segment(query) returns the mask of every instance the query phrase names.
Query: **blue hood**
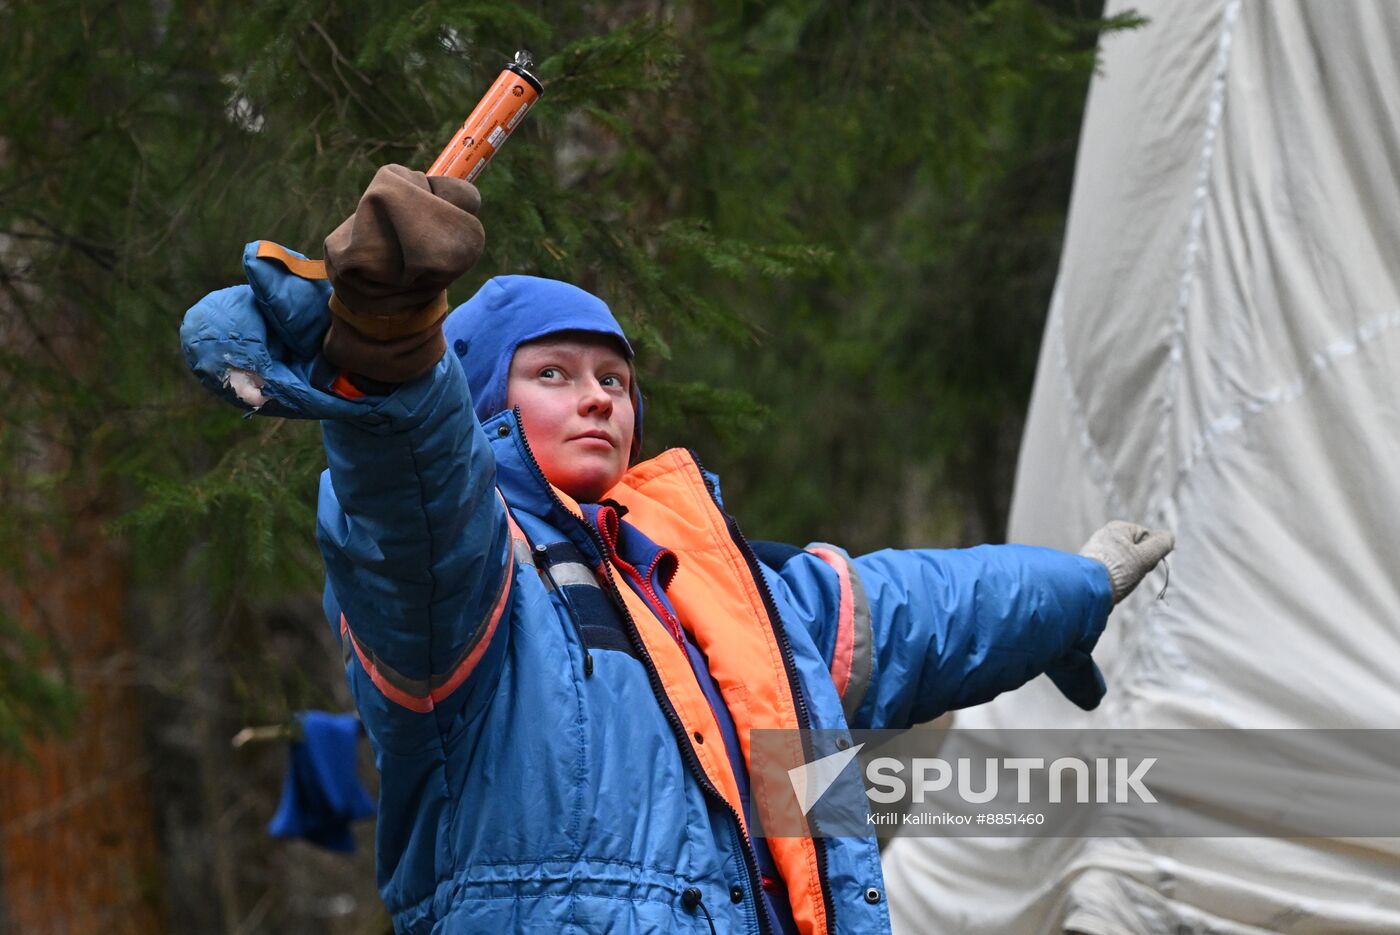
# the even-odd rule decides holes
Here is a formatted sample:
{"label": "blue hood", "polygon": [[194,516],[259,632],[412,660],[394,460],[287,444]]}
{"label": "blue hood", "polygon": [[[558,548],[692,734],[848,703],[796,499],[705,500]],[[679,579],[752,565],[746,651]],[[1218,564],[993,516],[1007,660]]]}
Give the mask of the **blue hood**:
{"label": "blue hood", "polygon": [[[634,355],[630,343],[606,304],[601,299],[570,283],[526,275],[509,275],[490,278],[470,300],[454,309],[444,323],[445,339],[466,373],[476,416],[483,423],[506,408],[508,370],[516,349],[524,343],[564,331],[592,332],[616,338],[630,363]],[[635,421],[630,457],[633,464],[638,460],[642,435],[642,398],[633,374],[632,387]]]}

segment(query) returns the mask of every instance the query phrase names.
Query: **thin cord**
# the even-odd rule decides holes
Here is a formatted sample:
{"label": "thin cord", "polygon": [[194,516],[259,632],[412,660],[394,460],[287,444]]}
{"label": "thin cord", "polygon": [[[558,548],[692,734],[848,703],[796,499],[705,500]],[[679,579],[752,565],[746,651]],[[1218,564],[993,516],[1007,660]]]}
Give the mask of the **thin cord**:
{"label": "thin cord", "polygon": [[717,933],[713,919],[702,899],[698,902],[698,906],[704,914],[707,920],[710,929],[711,935],[717,935]]}

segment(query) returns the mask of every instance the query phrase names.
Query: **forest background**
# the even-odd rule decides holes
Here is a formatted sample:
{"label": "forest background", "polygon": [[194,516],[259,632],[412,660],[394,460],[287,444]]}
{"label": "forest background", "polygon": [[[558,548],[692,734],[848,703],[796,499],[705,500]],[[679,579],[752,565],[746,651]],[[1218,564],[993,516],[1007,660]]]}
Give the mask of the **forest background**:
{"label": "forest background", "polygon": [[457,303],[495,273],[525,272],[571,280],[606,297],[637,343],[647,406],[647,453],[686,444],[723,476],[726,501],[752,538],[837,541],[855,553],[883,546],[958,546],[1002,538],[1024,412],[1059,252],[1082,108],[1100,32],[1143,25],[1130,15],[1103,22],[1095,0],[672,2],[573,3],[151,0],[0,2],[0,593],[0,932],[386,932],[374,889],[371,821],[350,858],[266,837],[288,751],[282,742],[232,749],[228,740],[244,725],[286,724],[298,709],[349,710],[336,642],[320,617],[313,492],[323,461],[315,424],[246,419],[201,391],[182,363],[176,331],[184,310],[205,292],[241,281],[241,245],[267,238],[314,255],[381,163],[426,167],[516,49],[533,50],[546,94],[480,180],[488,248],[480,265],[449,292]]}

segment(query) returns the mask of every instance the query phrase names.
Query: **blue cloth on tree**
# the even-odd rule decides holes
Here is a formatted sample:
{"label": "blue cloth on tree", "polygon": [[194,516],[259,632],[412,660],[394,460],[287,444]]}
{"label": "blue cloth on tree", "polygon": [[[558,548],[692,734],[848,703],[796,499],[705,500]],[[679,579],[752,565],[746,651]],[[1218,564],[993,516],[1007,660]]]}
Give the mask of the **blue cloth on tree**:
{"label": "blue cloth on tree", "polygon": [[375,803],[360,781],[357,766],[357,748],[362,726],[355,715],[308,711],[296,715],[302,738],[292,742],[280,805],[269,826],[269,833],[278,837],[299,837],[325,848],[342,852],[353,851],[355,844],[349,823],[375,814]]}

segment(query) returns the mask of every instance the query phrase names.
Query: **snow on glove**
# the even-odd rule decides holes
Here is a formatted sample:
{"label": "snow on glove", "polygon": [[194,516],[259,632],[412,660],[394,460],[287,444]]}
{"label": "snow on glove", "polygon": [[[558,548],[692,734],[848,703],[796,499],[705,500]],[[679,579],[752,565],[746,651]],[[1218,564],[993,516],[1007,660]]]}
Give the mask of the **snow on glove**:
{"label": "snow on glove", "polygon": [[292,418],[348,420],[367,428],[387,428],[412,412],[424,394],[433,390],[423,381],[400,388],[387,398],[351,400],[329,389],[337,373],[319,353],[329,322],[330,285],[323,277],[295,273],[291,267],[307,262],[299,253],[256,240],[245,247],[243,260],[248,284],[214,291],[187,310],[180,333],[186,363],[205,386],[229,403],[262,415]]}
{"label": "snow on glove", "polygon": [[1097,560],[1108,569],[1114,604],[1120,603],[1135,588],[1145,575],[1161,561],[1174,547],[1174,537],[1170,531],[1152,529],[1124,521],[1112,521],[1095,532],[1080,551],[1080,555]]}
{"label": "snow on glove", "polygon": [[380,167],[352,214],[324,240],[325,267],[334,291],[329,304],[332,319],[321,351],[332,366],[384,383],[404,383],[429,371],[446,350],[441,325],[448,311],[445,289],[474,265],[484,248],[485,234],[477,215],[481,198],[475,186],[457,178],[429,176],[397,164]]}
{"label": "snow on glove", "polygon": [[[247,244],[242,258],[249,284],[218,290],[204,297],[186,312],[179,334],[186,363],[206,387],[232,404],[268,415],[299,418],[334,418],[354,415],[362,406],[315,389],[311,374],[328,322],[327,303],[331,289],[325,279],[311,279],[293,275],[280,262],[259,256],[262,241]],[[299,253],[287,252],[295,260],[303,260]]]}

